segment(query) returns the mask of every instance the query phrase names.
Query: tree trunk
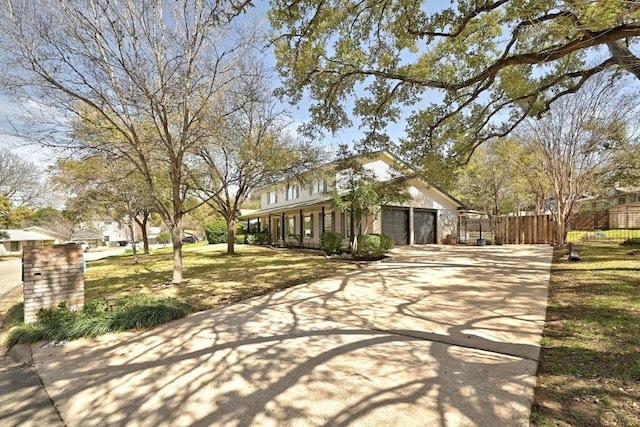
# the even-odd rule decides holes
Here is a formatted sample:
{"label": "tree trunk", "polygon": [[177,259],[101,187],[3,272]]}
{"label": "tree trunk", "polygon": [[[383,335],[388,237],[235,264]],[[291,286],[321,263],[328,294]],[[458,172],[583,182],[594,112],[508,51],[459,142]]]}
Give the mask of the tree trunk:
{"label": "tree trunk", "polygon": [[236,223],[235,218],[227,218],[227,255],[235,255],[235,233]]}
{"label": "tree trunk", "polygon": [[141,222],[136,215],[135,220],[137,224],[138,224],[141,230],[144,252],[147,256],[149,253],[149,246],[147,229],[146,227],[148,222],[149,216],[149,211],[143,211],[143,218]]}
{"label": "tree trunk", "polygon": [[128,223],[129,234],[132,247],[134,262],[136,264],[140,263],[139,262],[137,255],[137,251],[135,242],[134,221],[130,215],[130,217]]}
{"label": "tree trunk", "polygon": [[181,284],[183,280],[182,251],[182,241],[181,230],[179,226],[174,225],[171,229],[171,234],[173,246],[173,276],[172,283],[177,284]]}

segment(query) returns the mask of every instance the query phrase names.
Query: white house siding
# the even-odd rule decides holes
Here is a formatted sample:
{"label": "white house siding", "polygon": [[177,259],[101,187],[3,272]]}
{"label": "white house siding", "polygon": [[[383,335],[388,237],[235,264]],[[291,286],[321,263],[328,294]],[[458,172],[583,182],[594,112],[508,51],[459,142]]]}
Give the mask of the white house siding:
{"label": "white house siding", "polygon": [[[453,200],[442,193],[434,187],[426,184],[422,181],[417,179],[409,180],[409,186],[408,191],[412,199],[399,206],[420,209],[430,209],[437,212],[436,223],[436,242],[440,243],[450,234],[456,234],[458,225],[458,206]],[[377,223],[381,223],[378,219]]]}
{"label": "white house siding", "polygon": [[[262,191],[260,197],[260,203],[261,209],[269,209],[281,207],[320,200],[326,196],[321,193],[317,193],[309,194],[310,183],[302,185],[298,184],[292,184],[299,186],[299,194],[297,198],[287,200],[287,185],[269,188]],[[277,202],[269,204],[267,198],[268,193],[275,190],[277,194]],[[327,183],[328,188],[331,183]]]}
{"label": "white house siding", "polygon": [[[261,230],[269,223],[272,240],[277,241],[282,240],[282,231],[276,232],[276,223],[282,220],[283,212],[285,217],[283,225],[287,236],[288,218],[292,216],[296,217],[296,226],[295,235],[300,236],[302,232],[302,221],[299,215],[302,209],[302,217],[313,214],[313,238],[303,238],[302,242],[304,246],[316,246],[320,243],[322,205],[326,214],[335,211],[334,230],[339,233],[343,231],[342,214],[331,205],[330,201],[326,201],[327,195],[320,193],[309,194],[309,184],[301,185],[298,198],[287,200],[287,183],[281,184],[264,188],[260,190],[261,211],[256,212],[255,216],[247,215],[242,217],[251,219],[260,218]],[[410,233],[409,243],[415,242],[414,235],[414,215],[418,210],[435,213],[435,222],[434,239],[436,243],[442,242],[446,236],[457,232],[459,202],[422,180],[417,178],[409,181],[409,192],[413,199],[396,208],[409,209]],[[387,153],[380,153],[376,158],[363,160],[363,166],[374,172],[378,180],[387,180],[393,178],[395,169],[392,165],[397,161]],[[381,218],[375,220],[370,219],[362,230],[368,233],[380,233],[382,228]],[[337,174],[334,181],[329,177],[328,188],[333,183],[340,189],[340,183],[345,177],[341,174]],[[277,189],[277,202],[269,204],[267,194]],[[348,244],[348,237],[343,235],[345,244]]]}

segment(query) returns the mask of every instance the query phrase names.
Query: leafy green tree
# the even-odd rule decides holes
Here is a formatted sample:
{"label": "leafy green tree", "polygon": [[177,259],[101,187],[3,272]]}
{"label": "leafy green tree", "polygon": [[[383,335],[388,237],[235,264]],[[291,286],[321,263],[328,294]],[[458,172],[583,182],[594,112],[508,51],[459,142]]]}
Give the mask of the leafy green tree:
{"label": "leafy green tree", "polygon": [[[120,223],[126,224],[131,242],[135,241],[134,223],[141,232],[145,254],[149,254],[149,247],[147,231],[147,223],[152,210],[153,200],[148,196],[147,187],[141,174],[131,167],[131,163],[121,160],[94,156],[80,160],[64,159],[58,160],[50,170],[53,174],[52,181],[59,190],[75,195],[67,200],[67,208],[79,212],[83,218],[88,219],[94,216],[106,216]],[[134,259],[138,260],[136,246],[132,245],[134,252]]]}
{"label": "leafy green tree", "polygon": [[372,221],[379,217],[384,205],[401,204],[411,199],[407,186],[408,177],[398,171],[392,171],[393,176],[387,180],[381,181],[375,173],[363,165],[362,156],[354,156],[346,146],[341,146],[335,168],[339,183],[332,192],[333,205],[341,211],[350,211],[353,219],[352,237],[350,243],[352,254],[357,254],[359,237],[368,233],[368,229]]}
{"label": "leafy green tree", "polygon": [[156,237],[157,243],[161,244],[164,246],[170,242],[171,242],[171,236],[169,233],[165,232],[160,232]]}
{"label": "leafy green tree", "polygon": [[4,230],[0,230],[0,240],[10,239],[8,238],[10,238],[9,234],[5,231]]}
{"label": "leafy green tree", "polygon": [[523,207],[534,206],[535,202],[518,163],[524,155],[520,142],[513,138],[502,138],[486,142],[483,146],[476,149],[468,164],[459,172],[459,179],[453,194],[469,207],[486,213],[492,221],[495,230],[497,216],[501,214],[520,211]]}
{"label": "leafy green tree", "polygon": [[465,163],[475,147],[491,138],[508,135],[525,117],[541,115],[557,99],[575,92],[593,76],[607,70],[617,70],[640,79],[640,60],[636,54],[640,32],[640,3],[626,0],[590,1],[459,0],[454,2],[436,2],[409,0],[384,0],[353,2],[346,0],[273,0],[270,15],[278,64],[284,83],[280,93],[296,103],[308,94],[312,98],[310,132],[324,129],[334,132],[355,122],[366,128],[365,144],[389,144],[387,127],[390,122],[407,121],[405,148],[416,155],[410,160],[418,162],[425,152],[434,153],[457,164]]}

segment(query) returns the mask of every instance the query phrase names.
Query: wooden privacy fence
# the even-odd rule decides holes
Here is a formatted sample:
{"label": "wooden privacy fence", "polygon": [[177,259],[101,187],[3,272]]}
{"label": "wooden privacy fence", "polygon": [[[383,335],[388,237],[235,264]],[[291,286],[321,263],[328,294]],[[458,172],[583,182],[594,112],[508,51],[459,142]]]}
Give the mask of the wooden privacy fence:
{"label": "wooden privacy fence", "polygon": [[555,226],[550,214],[545,215],[509,216],[502,216],[498,217],[496,227],[496,240],[502,237],[503,244],[549,244],[555,242]]}

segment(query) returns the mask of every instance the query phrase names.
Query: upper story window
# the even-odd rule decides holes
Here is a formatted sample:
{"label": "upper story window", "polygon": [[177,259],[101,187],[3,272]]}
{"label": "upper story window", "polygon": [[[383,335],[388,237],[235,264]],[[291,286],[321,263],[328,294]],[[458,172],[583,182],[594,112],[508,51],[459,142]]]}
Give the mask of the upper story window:
{"label": "upper story window", "polygon": [[312,181],[312,182],[309,189],[309,195],[323,193],[327,191],[327,182],[325,179],[321,178],[317,178]]}
{"label": "upper story window", "polygon": [[291,200],[299,198],[299,186],[297,185],[289,185],[287,188],[286,198],[287,200]]}
{"label": "upper story window", "polygon": [[267,204],[273,204],[277,203],[277,193],[274,189],[274,191],[269,191],[267,194]]}

